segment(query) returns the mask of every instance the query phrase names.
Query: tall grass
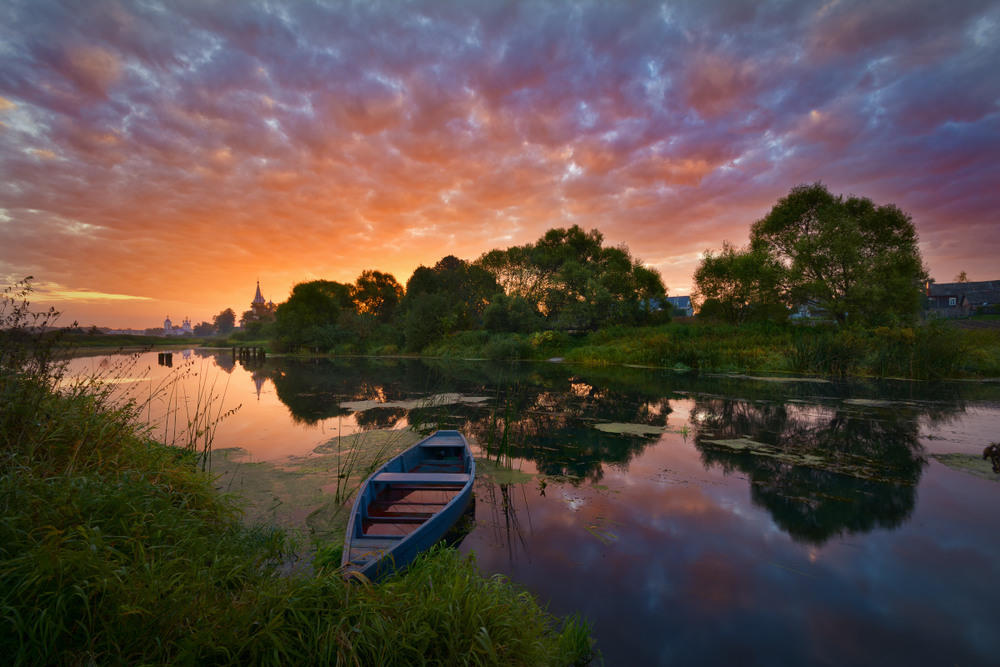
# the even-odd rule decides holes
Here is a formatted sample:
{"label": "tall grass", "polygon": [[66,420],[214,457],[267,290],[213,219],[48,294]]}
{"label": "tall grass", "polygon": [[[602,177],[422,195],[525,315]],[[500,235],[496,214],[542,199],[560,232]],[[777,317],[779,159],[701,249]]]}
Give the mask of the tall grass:
{"label": "tall grass", "polygon": [[839,327],[823,325],[813,327],[761,321],[740,326],[696,321],[644,327],[615,326],[576,336],[553,332],[539,332],[529,335],[464,332],[445,339],[426,350],[428,354],[455,357],[485,357],[493,359],[544,359],[561,356],[567,361],[591,364],[635,364],[682,370],[690,369],[712,372],[762,372],[797,373],[837,377],[864,376],[933,379],[965,377],[995,377],[1000,374],[1000,330],[963,330],[942,322],[909,327]]}
{"label": "tall grass", "polygon": [[350,586],[334,571],[289,574],[283,567],[292,545],[276,528],[243,526],[235,501],[214,491],[210,477],[197,468],[195,449],[165,445],[151,437],[139,402],[113,400],[110,383],[59,385],[60,375],[46,349],[30,347],[36,329],[7,326],[0,343],[0,479],[0,650],[8,664],[409,664],[429,662],[475,664],[570,664],[590,659],[590,640],[586,627],[573,620],[563,624],[540,608],[530,595],[499,578],[482,579],[471,560],[447,550],[432,553],[384,586]]}
{"label": "tall grass", "polygon": [[[342,430],[339,426],[335,449],[337,457],[333,504],[342,506],[355,496],[364,480],[399,451],[404,431],[390,429],[388,437],[368,438],[369,431],[362,431],[349,438],[349,445],[343,446]],[[385,435],[385,430],[379,432]]]}

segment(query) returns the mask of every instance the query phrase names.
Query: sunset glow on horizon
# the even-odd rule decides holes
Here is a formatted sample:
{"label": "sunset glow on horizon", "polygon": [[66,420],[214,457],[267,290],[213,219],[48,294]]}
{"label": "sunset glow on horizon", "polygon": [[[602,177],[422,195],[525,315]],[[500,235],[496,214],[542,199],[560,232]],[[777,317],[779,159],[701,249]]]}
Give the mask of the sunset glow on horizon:
{"label": "sunset glow on horizon", "polygon": [[671,295],[689,294],[701,252],[747,241],[749,227],[795,185],[823,181],[831,191],[895,204],[912,216],[931,277],[944,283],[963,270],[971,280],[1000,279],[1000,188],[996,165],[1000,144],[1000,3],[984,1],[668,2],[166,2],[14,0],[0,9],[0,276],[6,285],[32,274],[38,281],[33,301],[62,310],[64,323],[144,328],[189,316],[196,324],[231,306],[238,315],[249,307],[258,279],[265,297],[281,303],[297,282],[320,278],[352,283],[365,268],[392,273],[404,286],[414,269],[450,254],[472,261],[490,249],[533,242],[551,227],[595,228],[661,273]]}

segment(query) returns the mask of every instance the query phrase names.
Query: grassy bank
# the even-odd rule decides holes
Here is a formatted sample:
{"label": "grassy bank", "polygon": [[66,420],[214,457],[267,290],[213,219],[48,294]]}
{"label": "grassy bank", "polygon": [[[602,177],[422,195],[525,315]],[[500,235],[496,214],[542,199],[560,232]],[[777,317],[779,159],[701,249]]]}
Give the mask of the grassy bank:
{"label": "grassy bank", "polygon": [[1000,377],[1000,329],[962,329],[943,322],[925,326],[865,329],[759,324],[738,326],[692,321],[649,327],[613,327],[581,335],[550,332],[527,334],[490,334],[484,331],[461,332],[425,348],[425,355],[449,357],[504,359],[545,359],[557,357],[573,362],[631,364],[715,372],[767,372],[838,376],[897,377],[919,379]]}
{"label": "grassy bank", "polygon": [[297,549],[279,529],[244,526],[236,500],[216,493],[209,476],[197,470],[196,452],[156,443],[143,429],[138,405],[114,403],[99,385],[83,383],[56,390],[59,367],[1,341],[0,366],[0,649],[12,664],[202,663],[235,664],[356,664],[405,665],[429,662],[448,664],[574,664],[590,657],[590,635],[581,623],[553,618],[527,593],[499,577],[482,578],[471,559],[442,548],[421,559],[404,574],[378,586],[347,584],[334,569],[289,566]]}

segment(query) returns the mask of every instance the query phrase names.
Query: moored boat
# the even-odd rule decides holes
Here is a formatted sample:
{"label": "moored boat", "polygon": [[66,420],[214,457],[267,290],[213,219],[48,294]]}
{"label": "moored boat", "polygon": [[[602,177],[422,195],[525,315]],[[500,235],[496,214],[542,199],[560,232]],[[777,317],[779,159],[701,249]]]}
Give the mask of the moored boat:
{"label": "moored boat", "polygon": [[475,463],[465,437],[458,431],[443,430],[434,433],[387,462],[363,482],[355,500],[347,526],[342,562],[346,574],[361,574],[371,580],[377,580],[396,570],[403,569],[420,553],[441,539],[460,517],[470,501],[475,472]]}

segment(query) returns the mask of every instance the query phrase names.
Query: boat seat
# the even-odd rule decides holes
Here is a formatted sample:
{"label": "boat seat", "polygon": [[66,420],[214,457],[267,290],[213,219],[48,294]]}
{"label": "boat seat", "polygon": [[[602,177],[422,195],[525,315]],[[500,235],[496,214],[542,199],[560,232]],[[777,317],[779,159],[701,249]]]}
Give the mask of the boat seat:
{"label": "boat seat", "polygon": [[406,473],[382,472],[374,476],[373,481],[377,483],[429,484],[464,484],[469,481],[471,475],[462,473],[438,473],[420,472]]}
{"label": "boat seat", "polygon": [[384,549],[391,548],[397,545],[404,536],[400,535],[396,536],[383,536],[378,538],[363,536],[354,537],[351,541],[351,548],[354,549],[366,548],[371,549]]}

